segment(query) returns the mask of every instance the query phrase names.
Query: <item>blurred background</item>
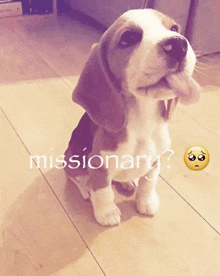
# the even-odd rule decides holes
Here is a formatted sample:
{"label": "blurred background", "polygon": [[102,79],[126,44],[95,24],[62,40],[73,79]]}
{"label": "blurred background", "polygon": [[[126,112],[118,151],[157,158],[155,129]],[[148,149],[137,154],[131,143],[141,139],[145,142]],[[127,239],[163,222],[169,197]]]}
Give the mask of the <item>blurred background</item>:
{"label": "blurred background", "polygon": [[[219,19],[218,0],[206,1],[208,0],[173,0],[169,1],[165,0],[151,0],[147,1],[139,0],[126,0],[121,1],[113,0],[83,0],[85,1],[77,0],[64,0],[65,3],[74,10],[80,11],[90,16],[105,26],[109,26],[119,15],[129,9],[137,9],[142,7],[153,8],[175,19],[182,27],[182,31],[190,41],[194,47],[195,50],[205,53],[211,53],[220,51],[219,40]],[[63,2],[58,2],[61,7]]]}
{"label": "blurred background", "polygon": [[[207,1],[207,0],[137,0],[126,0],[121,1],[115,0],[39,0],[0,0],[0,18],[1,17],[8,13],[9,7],[16,6],[20,13],[27,14],[35,14],[60,13],[70,11],[82,17],[86,15],[95,20],[103,26],[107,27],[124,12],[129,9],[137,9],[143,7],[155,9],[175,19],[182,26],[182,31],[194,47],[195,51],[201,51],[201,54],[214,53],[220,51],[219,40],[219,19],[218,0]],[[9,5],[9,3],[13,3],[13,5]],[[4,4],[5,8],[1,4]]]}

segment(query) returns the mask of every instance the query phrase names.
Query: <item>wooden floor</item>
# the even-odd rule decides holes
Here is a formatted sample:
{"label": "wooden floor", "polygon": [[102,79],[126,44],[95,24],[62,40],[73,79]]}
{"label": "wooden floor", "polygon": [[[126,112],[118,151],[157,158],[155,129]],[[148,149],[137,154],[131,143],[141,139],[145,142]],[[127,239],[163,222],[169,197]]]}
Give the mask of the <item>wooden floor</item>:
{"label": "wooden floor", "polygon": [[[203,90],[199,104],[188,106],[179,105],[172,119],[170,128],[174,153],[169,162],[169,155],[165,156],[159,181],[158,190],[161,200],[160,210],[154,218],[141,216],[135,210],[134,198],[116,194],[116,201],[122,212],[122,221],[120,226],[111,228],[99,226],[94,219],[91,203],[83,201],[76,187],[66,182],[64,172],[51,166],[39,169],[35,166],[30,168],[29,155],[43,155],[55,157],[61,155],[67,147],[71,132],[83,113],[82,109],[71,101],[71,94],[89,52],[91,45],[99,39],[101,32],[90,26],[76,21],[66,15],[57,18],[53,16],[32,16],[0,19],[0,144],[1,188],[1,217],[2,233],[0,241],[1,276],[33,276],[37,275],[76,276],[104,275],[111,276],[189,276],[219,276],[219,116],[219,102],[218,69],[214,60],[208,63],[197,77],[203,86]],[[195,143],[206,147],[210,154],[210,163],[204,170],[197,172],[188,169],[183,160],[184,151]]]}

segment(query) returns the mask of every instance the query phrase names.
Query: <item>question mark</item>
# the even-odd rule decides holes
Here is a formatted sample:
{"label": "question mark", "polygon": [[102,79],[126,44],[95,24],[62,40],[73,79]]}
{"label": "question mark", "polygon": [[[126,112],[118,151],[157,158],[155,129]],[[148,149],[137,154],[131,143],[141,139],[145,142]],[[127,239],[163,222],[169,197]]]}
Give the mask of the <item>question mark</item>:
{"label": "question mark", "polygon": [[[167,158],[167,159],[169,162],[171,158],[174,153],[175,152],[171,149],[170,149],[163,151],[161,155],[161,156],[167,152],[170,152],[170,154]],[[158,160],[157,164],[153,167],[151,169],[156,167],[159,166],[159,171],[161,166],[160,159],[159,157]],[[152,178],[148,178],[146,174],[145,178],[146,180],[150,180],[151,181],[155,179],[154,177]],[[168,165],[167,168],[170,168],[170,165]]]}
{"label": "question mark", "polygon": [[[157,160],[157,163],[152,167],[150,168],[152,169],[158,167],[160,171],[161,164],[160,159],[159,157]],[[150,178],[146,175],[145,178],[146,180],[151,181],[156,179],[157,177],[157,175],[154,176],[156,177]]]}
{"label": "question mark", "polygon": [[[170,154],[167,158],[167,159],[169,162],[171,158],[174,153],[175,152],[171,149],[167,149],[169,150],[165,150],[162,154],[162,155],[166,153],[166,152],[170,152]],[[170,168],[172,166],[168,165],[167,168]]]}

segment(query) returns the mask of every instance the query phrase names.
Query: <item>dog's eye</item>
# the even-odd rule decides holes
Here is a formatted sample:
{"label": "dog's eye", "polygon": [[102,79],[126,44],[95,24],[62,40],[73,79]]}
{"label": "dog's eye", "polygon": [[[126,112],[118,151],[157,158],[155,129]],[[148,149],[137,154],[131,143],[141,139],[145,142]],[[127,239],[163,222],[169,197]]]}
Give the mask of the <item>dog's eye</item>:
{"label": "dog's eye", "polygon": [[174,32],[178,32],[179,30],[178,26],[176,25],[174,25],[169,29]]}
{"label": "dog's eye", "polygon": [[196,156],[192,154],[187,158],[191,161],[194,161],[196,158]]}
{"label": "dog's eye", "polygon": [[142,37],[142,34],[140,32],[130,31],[125,31],[122,35],[119,42],[119,46],[122,48],[126,48],[134,45],[141,41]]}

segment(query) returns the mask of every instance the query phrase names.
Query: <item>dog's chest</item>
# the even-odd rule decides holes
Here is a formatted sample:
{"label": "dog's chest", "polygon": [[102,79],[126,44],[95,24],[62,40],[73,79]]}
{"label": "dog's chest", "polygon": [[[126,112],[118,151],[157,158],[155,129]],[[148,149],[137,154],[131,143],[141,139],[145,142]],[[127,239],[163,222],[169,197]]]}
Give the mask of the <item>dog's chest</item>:
{"label": "dog's chest", "polygon": [[106,151],[101,153],[106,156],[116,156],[118,163],[108,163],[108,171],[111,176],[114,180],[121,181],[130,181],[140,177],[147,173],[150,169],[153,163],[165,150],[169,149],[170,145],[170,140],[168,131],[166,123],[160,120],[157,115],[153,113],[148,115],[148,119],[141,114],[130,114],[129,121],[126,128],[126,139],[119,143],[117,149],[113,151]]}
{"label": "dog's chest", "polygon": [[160,113],[159,107],[157,102],[148,100],[147,102],[140,101],[131,111],[128,118],[127,129],[127,138],[119,147],[119,152],[120,150],[124,151],[125,149],[133,155],[147,155],[152,157],[153,161],[168,147],[170,146],[170,141],[167,123],[161,118]]}
{"label": "dog's chest", "polygon": [[170,147],[170,139],[168,129],[166,123],[161,123],[159,124],[154,121],[150,122],[146,122],[146,125],[137,122],[135,126],[132,126],[132,128],[128,128],[127,139],[119,144],[118,148],[115,153],[121,156],[124,155],[130,155],[134,158],[141,156],[147,156],[152,159],[151,162],[153,163],[162,153],[165,150]]}

